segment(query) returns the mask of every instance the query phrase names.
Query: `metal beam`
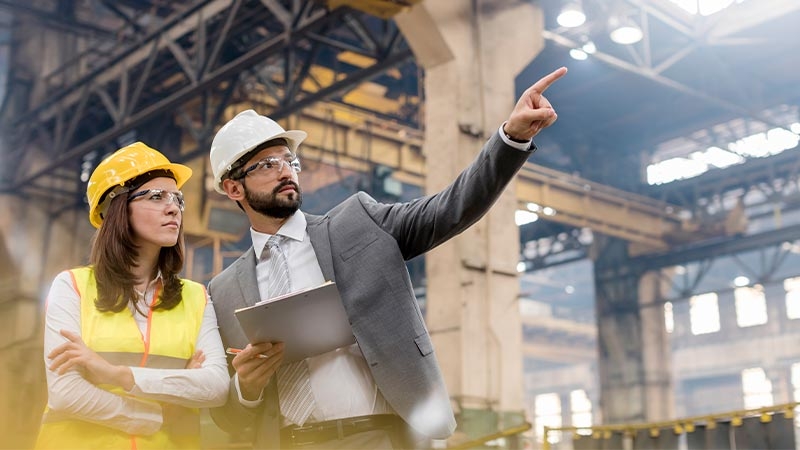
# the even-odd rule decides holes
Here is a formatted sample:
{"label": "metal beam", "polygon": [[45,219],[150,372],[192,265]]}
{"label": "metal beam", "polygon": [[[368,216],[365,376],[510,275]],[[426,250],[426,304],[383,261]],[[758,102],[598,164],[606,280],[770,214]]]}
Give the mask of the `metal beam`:
{"label": "metal beam", "polygon": [[[195,4],[132,47],[117,52],[102,66],[65,87],[42,96],[46,101],[30,110],[16,115],[17,124],[11,124],[11,128],[26,131],[15,136],[21,147],[32,146],[38,133],[57,134],[50,139],[61,146],[45,146],[47,164],[34,165],[35,170],[19,171],[0,181],[0,192],[15,192],[35,184],[37,180],[96,148],[103,148],[119,137],[144,125],[154,118],[175,110],[200,95],[225,91],[235,77],[242,79],[252,70],[265,65],[285,64],[288,68],[276,79],[270,75],[265,81],[275,86],[273,98],[266,103],[281,106],[268,113],[278,119],[317,102],[335,98],[394,67],[413,61],[411,51],[404,45],[397,45],[397,30],[390,22],[377,27],[389,36],[356,36],[343,18],[356,13],[344,7],[330,13],[312,0],[265,1],[271,10],[259,3],[241,7],[241,0],[218,0]],[[317,89],[308,90],[311,70],[288,70],[293,59],[313,59],[309,64],[330,64],[330,58],[341,50],[313,38],[321,32],[335,42],[344,42],[370,55],[375,63],[366,67],[345,66],[331,81]],[[269,18],[269,13],[285,3],[291,4],[284,11],[292,16],[287,29],[274,26],[277,22]],[[266,36],[250,24],[254,19],[267,30]],[[64,116],[73,118],[68,127],[58,125]],[[241,90],[230,101],[246,101]],[[40,125],[27,127],[17,125],[34,122]],[[308,47],[320,48],[308,54]],[[222,64],[215,62],[222,59],[223,53],[227,53]],[[118,91],[120,98],[113,98],[111,94]],[[129,78],[133,85],[128,89]]]}
{"label": "metal beam", "polygon": [[641,244],[652,250],[665,250],[668,246],[664,239],[666,235],[680,228],[684,222],[681,218],[681,208],[670,204],[600,184],[575,176],[532,164],[526,164],[519,175],[517,185],[517,196],[520,203],[520,209],[525,209],[528,203],[535,203],[542,207],[552,207],[556,214],[550,215],[540,214],[543,219],[576,227],[587,227],[597,232]]}
{"label": "metal beam", "polygon": [[115,32],[89,23],[75,20],[53,12],[39,9],[19,1],[5,0],[0,0],[0,7],[14,13],[26,15],[65,32],[82,36],[98,37],[116,39]]}
{"label": "metal beam", "polygon": [[785,243],[792,243],[800,239],[800,225],[794,225],[751,235],[741,236],[723,237],[712,239],[686,246],[671,249],[669,252],[657,253],[631,258],[629,266],[637,271],[642,272],[708,259],[712,259],[758,249],[770,246],[781,245]]}

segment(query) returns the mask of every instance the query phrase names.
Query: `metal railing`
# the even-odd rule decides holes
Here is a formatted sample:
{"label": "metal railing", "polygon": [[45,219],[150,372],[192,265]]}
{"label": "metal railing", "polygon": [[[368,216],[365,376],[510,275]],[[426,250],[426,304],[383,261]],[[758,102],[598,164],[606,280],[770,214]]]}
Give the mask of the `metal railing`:
{"label": "metal railing", "polygon": [[794,432],[794,423],[795,411],[800,402],[795,402],[779,405],[682,418],[674,420],[648,423],[604,425],[585,427],[544,427],[543,450],[559,450],[557,434],[571,434],[573,439],[571,449],[600,449],[679,448],[678,441],[684,439],[689,449],[741,449],[745,448],[782,449],[796,448]]}

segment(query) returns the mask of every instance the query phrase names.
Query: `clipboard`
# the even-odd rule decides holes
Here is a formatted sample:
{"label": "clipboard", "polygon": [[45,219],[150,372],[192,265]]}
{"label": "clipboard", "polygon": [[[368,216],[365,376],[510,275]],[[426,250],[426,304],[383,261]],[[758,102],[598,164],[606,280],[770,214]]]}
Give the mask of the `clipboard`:
{"label": "clipboard", "polygon": [[284,363],[297,361],[355,343],[355,338],[335,284],[329,281],[319,286],[295,292],[260,302],[252,306],[235,310],[235,314],[246,336],[251,343],[284,341]]}

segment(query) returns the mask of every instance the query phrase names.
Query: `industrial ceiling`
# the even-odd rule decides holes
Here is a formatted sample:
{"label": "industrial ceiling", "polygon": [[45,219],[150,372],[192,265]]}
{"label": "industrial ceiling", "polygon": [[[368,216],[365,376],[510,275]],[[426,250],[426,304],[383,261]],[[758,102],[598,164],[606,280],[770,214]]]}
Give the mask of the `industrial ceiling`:
{"label": "industrial ceiling", "polygon": [[[557,65],[569,65],[570,72],[549,95],[559,111],[559,121],[540,140],[549,151],[542,153],[547,165],[567,172],[577,172],[590,179],[635,191],[640,190],[643,180],[642,165],[665,158],[677,150],[686,154],[714,145],[726,148],[728,143],[766,128],[785,127],[798,120],[798,103],[800,92],[796,74],[799,65],[794,57],[800,46],[800,2],[768,0],[738,2],[711,16],[692,15],[668,0],[647,0],[615,1],[583,0],[587,20],[582,26],[571,28],[560,27],[555,19],[565,2],[539,2],[546,15],[546,48],[517,79],[521,86]],[[645,37],[634,45],[620,45],[610,40],[608,22],[614,16],[630,17],[643,27]],[[580,47],[590,39],[598,50],[582,62],[568,56],[571,49]]]}
{"label": "industrial ceiling", "polygon": [[[244,101],[259,104],[274,117],[283,117],[322,100],[345,105],[391,125],[420,131],[423,73],[390,16],[418,1],[206,0],[176,2],[155,0],[85,0],[80,2],[43,0],[28,3],[0,0],[0,25],[11,56],[27,30],[39,28],[61,33],[65,41],[80,38],[88,44],[64,67],[54,68],[35,91],[31,75],[10,64],[2,114],[3,129],[0,174],[0,192],[54,199],[65,208],[83,207],[81,174],[127,138],[162,139],[181,127],[194,137],[195,150],[171,157],[190,158],[204,152],[227,106]],[[644,169],[647,164],[716,145],[722,147],[749,134],[798,122],[797,48],[800,44],[800,3],[792,0],[746,0],[711,16],[691,15],[668,0],[582,0],[587,19],[581,27],[565,28],[555,22],[566,1],[532,1],[543,9],[545,48],[516,79],[519,92],[552,68],[567,65],[571,72],[547,95],[559,112],[559,121],[536,139],[541,149],[532,162],[573,178],[573,184],[587,186],[597,183],[674,204],[701,217],[718,198],[732,192],[742,197],[753,185],[773,187],[764,197],[775,202],[774,179],[794,180],[799,167],[791,153],[742,164],[734,178],[716,173],[657,188],[646,185]],[[633,45],[619,45],[607,38],[610,17],[628,17],[644,29],[644,39]],[[578,240],[577,226],[544,220],[521,231],[527,241],[567,232]],[[591,39],[597,51],[581,62],[568,54]],[[474,0],[477,10],[508,7],[508,0]]]}

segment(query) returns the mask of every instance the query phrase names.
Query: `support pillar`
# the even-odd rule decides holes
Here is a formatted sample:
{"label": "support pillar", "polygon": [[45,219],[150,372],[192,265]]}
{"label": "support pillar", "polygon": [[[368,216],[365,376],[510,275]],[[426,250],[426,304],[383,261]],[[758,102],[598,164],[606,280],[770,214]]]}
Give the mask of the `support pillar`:
{"label": "support pillar", "polygon": [[[454,440],[473,439],[523,423],[522,337],[518,303],[519,283],[516,268],[519,256],[519,238],[514,216],[516,205],[515,185],[511,184],[486,217],[459,236],[426,255],[427,285],[427,322],[454,406],[459,424]],[[425,137],[423,148],[427,161],[426,193],[441,191],[473,159],[485,141],[507,117],[516,101],[514,78],[543,47],[543,18],[539,8],[527,3],[472,0],[427,0],[395,18],[425,72]]]}
{"label": "support pillar", "polygon": [[654,272],[643,273],[630,265],[628,253],[628,242],[596,234],[592,252],[595,268],[596,309],[598,328],[600,395],[600,406],[603,424],[650,422],[674,419],[674,398],[671,377],[671,360],[669,340],[664,321],[663,293],[666,288],[664,280]]}

